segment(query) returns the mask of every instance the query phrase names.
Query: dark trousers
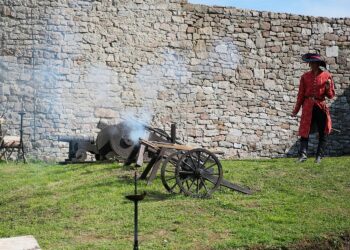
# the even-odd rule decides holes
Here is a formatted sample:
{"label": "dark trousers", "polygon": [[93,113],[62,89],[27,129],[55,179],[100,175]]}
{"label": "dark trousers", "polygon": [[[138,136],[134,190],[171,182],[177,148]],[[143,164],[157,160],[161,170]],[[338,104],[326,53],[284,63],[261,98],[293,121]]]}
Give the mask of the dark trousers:
{"label": "dark trousers", "polygon": [[[327,118],[326,113],[322,110],[316,105],[314,105],[313,109],[311,126],[309,131],[313,131],[315,127],[317,127],[319,138],[318,146],[317,150],[316,155],[322,157],[324,154],[325,149],[327,141],[327,137],[324,132],[327,120]],[[300,155],[301,154],[307,154],[307,150],[309,138],[307,138],[301,137]]]}

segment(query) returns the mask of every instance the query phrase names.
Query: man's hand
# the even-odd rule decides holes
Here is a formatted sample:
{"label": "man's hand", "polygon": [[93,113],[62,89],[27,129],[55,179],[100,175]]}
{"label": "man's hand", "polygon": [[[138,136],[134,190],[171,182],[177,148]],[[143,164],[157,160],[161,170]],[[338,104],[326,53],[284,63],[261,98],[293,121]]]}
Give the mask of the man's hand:
{"label": "man's hand", "polygon": [[330,87],[331,81],[329,78],[326,82],[325,87],[327,91]]}

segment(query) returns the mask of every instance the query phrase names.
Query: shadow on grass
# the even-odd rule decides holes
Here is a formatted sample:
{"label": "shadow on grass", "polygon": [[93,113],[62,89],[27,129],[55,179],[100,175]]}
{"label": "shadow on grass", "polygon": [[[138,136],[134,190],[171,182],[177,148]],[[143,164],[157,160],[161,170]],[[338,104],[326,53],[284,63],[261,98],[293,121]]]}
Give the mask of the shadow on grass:
{"label": "shadow on grass", "polygon": [[80,174],[83,175],[99,172],[110,172],[114,170],[117,170],[122,169],[118,166],[112,165],[114,166],[108,166],[104,168],[87,169],[83,172]]}
{"label": "shadow on grass", "polygon": [[[90,184],[86,184],[78,186],[72,189],[73,190],[93,189],[104,187],[115,187],[127,185],[128,186],[132,186],[134,185],[134,181],[133,172],[130,172],[130,174],[128,173],[124,174],[126,175],[113,176],[113,179],[104,180],[100,180]],[[90,174],[88,173],[83,173],[86,174]],[[106,171],[109,169],[105,169]],[[137,182],[142,182],[140,181],[139,181]]]}
{"label": "shadow on grass", "polygon": [[41,190],[37,191],[33,191],[35,192],[30,194],[22,193],[18,195],[14,195],[10,197],[6,198],[1,198],[0,201],[0,206],[3,205],[15,203],[20,203],[30,199],[38,199],[36,198],[45,199],[46,197],[53,196],[54,194],[54,193],[50,191]]}
{"label": "shadow on grass", "polygon": [[[56,169],[50,172],[50,174],[63,174],[71,172],[75,172],[85,170],[85,172],[80,173],[83,174],[88,174],[101,171],[108,171],[120,168],[118,165],[113,165],[109,164],[104,168],[99,167],[100,165],[101,164],[93,164],[87,163],[85,164],[70,164],[72,165],[66,164],[68,165],[62,165],[62,168]],[[94,169],[91,168],[95,166],[96,165],[96,168]],[[60,165],[55,165],[58,166]]]}
{"label": "shadow on grass", "polygon": [[[162,192],[151,190],[153,191],[149,191],[139,190],[138,193],[140,194],[144,192],[146,192],[146,196],[145,196],[144,200],[140,201],[143,203],[147,203],[158,202],[174,198],[175,197],[179,195],[177,194],[172,194],[165,192],[167,191]],[[129,203],[130,201],[125,198],[125,203]],[[130,193],[125,193],[124,196],[130,195]]]}
{"label": "shadow on grass", "polygon": [[153,191],[148,191],[145,200],[145,202],[156,202],[165,200],[170,199],[177,196],[179,194],[173,194],[167,193],[164,189],[164,192],[155,191],[151,190]]}

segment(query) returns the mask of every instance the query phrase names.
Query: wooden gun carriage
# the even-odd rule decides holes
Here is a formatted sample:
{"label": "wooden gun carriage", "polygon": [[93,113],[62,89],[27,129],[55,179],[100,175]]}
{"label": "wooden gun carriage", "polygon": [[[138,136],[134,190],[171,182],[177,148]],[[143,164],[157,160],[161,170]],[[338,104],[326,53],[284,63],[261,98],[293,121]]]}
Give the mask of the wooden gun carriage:
{"label": "wooden gun carriage", "polygon": [[142,173],[140,179],[146,180],[149,185],[155,178],[160,167],[161,169],[161,179],[164,186],[169,193],[182,193],[194,197],[208,197],[222,185],[233,190],[246,194],[252,194],[251,190],[237,185],[223,179],[223,172],[221,164],[215,153],[205,149],[199,148],[194,148],[190,146],[173,143],[160,142],[156,141],[149,141],[140,139],[140,146],[138,156],[136,162],[137,166],[143,166],[143,158],[146,151],[152,152],[153,156]]}

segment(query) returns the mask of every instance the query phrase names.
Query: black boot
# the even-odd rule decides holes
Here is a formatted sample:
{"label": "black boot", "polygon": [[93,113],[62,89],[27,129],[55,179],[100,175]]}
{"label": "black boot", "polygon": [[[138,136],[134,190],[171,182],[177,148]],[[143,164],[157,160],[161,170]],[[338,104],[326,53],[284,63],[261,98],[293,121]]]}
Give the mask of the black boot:
{"label": "black boot", "polygon": [[307,160],[307,156],[308,142],[308,138],[301,138],[300,140],[300,144],[299,155],[298,162],[303,162]]}
{"label": "black boot", "polygon": [[319,139],[319,141],[316,155],[315,162],[316,163],[320,163],[321,161],[324,156],[326,144],[326,139],[327,138],[323,137]]}

